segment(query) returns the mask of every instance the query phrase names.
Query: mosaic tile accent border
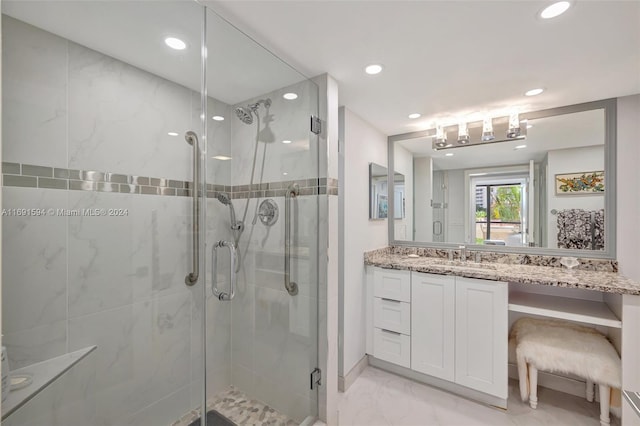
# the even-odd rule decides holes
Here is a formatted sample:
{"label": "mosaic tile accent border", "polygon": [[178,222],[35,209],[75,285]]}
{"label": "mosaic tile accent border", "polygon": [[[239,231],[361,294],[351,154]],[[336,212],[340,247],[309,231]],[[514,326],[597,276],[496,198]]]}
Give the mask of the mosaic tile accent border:
{"label": "mosaic tile accent border", "polygon": [[[68,169],[18,163],[2,162],[3,186],[71,190],[77,190],[134,194],[173,196],[191,196],[192,182],[152,177],[147,177],[95,171]],[[315,178],[289,181],[283,181],[249,185],[220,185],[208,183],[206,186],[207,198],[215,198],[219,192],[228,192],[233,199],[283,197],[289,184],[296,183],[300,186],[300,196],[315,195],[338,195],[338,183],[337,179]]]}

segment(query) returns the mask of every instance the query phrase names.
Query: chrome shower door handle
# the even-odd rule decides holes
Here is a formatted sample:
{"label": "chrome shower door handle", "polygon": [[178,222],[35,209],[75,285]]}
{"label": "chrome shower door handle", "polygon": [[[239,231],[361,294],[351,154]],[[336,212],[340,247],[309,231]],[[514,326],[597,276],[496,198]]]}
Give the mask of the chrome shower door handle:
{"label": "chrome shower door handle", "polygon": [[185,139],[193,148],[193,184],[191,189],[192,193],[192,240],[193,246],[192,253],[193,257],[192,262],[192,272],[188,273],[185,278],[185,285],[192,286],[197,283],[199,276],[199,231],[200,209],[199,193],[200,181],[200,151],[197,134],[192,131],[185,132]]}
{"label": "chrome shower door handle", "polygon": [[291,183],[287,189],[285,195],[285,221],[284,225],[285,229],[284,266],[284,286],[288,293],[293,296],[298,294],[298,285],[290,280],[290,267],[291,223],[291,214],[290,210],[291,206],[291,198],[296,198],[299,194],[299,186],[295,183]]}
{"label": "chrome shower door handle", "polygon": [[[237,258],[237,252],[235,244],[232,242],[219,240],[213,247],[212,252],[212,292],[215,297],[222,301],[230,301],[235,297],[236,275],[235,265]],[[228,293],[220,291],[217,287],[217,249],[221,247],[228,247],[230,254],[230,272],[231,276],[230,281],[230,287]]]}

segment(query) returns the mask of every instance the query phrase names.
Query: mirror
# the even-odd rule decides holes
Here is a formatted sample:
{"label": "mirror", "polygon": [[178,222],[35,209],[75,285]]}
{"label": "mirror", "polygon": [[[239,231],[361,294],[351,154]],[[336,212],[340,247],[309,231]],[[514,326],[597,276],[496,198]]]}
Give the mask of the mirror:
{"label": "mirror", "polygon": [[[389,209],[388,205],[389,201],[388,192],[388,171],[386,167],[373,163],[369,163],[369,185],[370,189],[369,196],[369,219],[387,219]],[[394,213],[394,219],[403,219],[406,215],[405,179],[403,174],[396,172],[394,175]]]}
{"label": "mirror", "polygon": [[390,242],[428,246],[455,245],[472,245],[476,248],[496,251],[531,252],[542,254],[581,252],[583,256],[613,257],[615,224],[605,218],[614,217],[614,140],[607,132],[615,114],[610,100],[521,114],[520,126],[526,126],[526,139],[471,146],[456,145],[438,150],[433,149],[431,131],[417,132],[389,137],[389,155],[391,165],[410,164],[402,188],[413,187],[404,204],[413,210],[413,222],[404,233],[395,226],[390,226]]}

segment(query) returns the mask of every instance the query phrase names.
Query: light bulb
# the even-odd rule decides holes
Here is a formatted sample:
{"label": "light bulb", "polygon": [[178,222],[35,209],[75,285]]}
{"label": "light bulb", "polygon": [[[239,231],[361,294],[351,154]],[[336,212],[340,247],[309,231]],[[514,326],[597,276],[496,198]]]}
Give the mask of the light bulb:
{"label": "light bulb", "polygon": [[486,117],[483,121],[483,126],[482,141],[490,141],[495,139],[494,130],[493,132],[492,118],[490,117]]}
{"label": "light bulb", "polygon": [[468,127],[466,122],[462,122],[459,124],[458,131],[458,138],[457,142],[460,144],[468,144],[470,140]]}

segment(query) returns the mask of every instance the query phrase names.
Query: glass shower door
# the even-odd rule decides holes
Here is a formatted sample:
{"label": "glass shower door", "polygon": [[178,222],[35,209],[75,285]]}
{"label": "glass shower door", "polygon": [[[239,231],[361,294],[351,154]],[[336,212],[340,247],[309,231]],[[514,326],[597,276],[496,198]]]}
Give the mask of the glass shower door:
{"label": "glass shower door", "polygon": [[[207,284],[211,287],[207,292],[207,397],[209,408],[240,424],[256,424],[272,420],[280,424],[297,423],[317,415],[317,386],[310,387],[310,376],[318,364],[318,193],[323,190],[318,175],[318,136],[311,131],[311,118],[318,112],[318,89],[316,85],[256,43],[209,9],[207,15],[207,89],[208,95],[207,138]],[[232,269],[229,246],[238,253]],[[218,298],[216,294],[230,294],[234,284],[233,298]]]}

